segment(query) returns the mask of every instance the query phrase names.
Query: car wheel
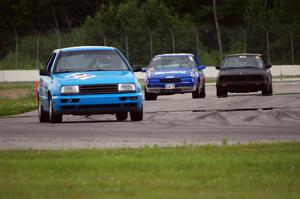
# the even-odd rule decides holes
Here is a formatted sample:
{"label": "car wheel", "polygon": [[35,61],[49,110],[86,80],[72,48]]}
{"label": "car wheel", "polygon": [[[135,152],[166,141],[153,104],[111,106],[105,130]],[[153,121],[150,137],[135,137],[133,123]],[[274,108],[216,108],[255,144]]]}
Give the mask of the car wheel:
{"label": "car wheel", "polygon": [[121,113],[116,113],[116,119],[119,121],[125,121],[128,117],[128,113],[126,112],[119,112]]}
{"label": "car wheel", "polygon": [[273,94],[273,89],[272,84],[270,84],[269,91],[269,96],[272,96]]}
{"label": "car wheel", "polygon": [[228,92],[226,90],[222,90],[218,88],[217,89],[217,93],[216,93],[218,98],[223,97],[227,97],[228,96]]}
{"label": "car wheel", "polygon": [[200,94],[200,98],[205,98],[206,96],[205,86],[205,82],[204,82],[202,87],[201,90]]}
{"label": "car wheel", "polygon": [[49,108],[49,122],[54,123],[61,123],[62,121],[62,114],[59,113],[53,110],[53,102],[51,96],[49,98],[49,104],[48,102]]}
{"label": "car wheel", "polygon": [[39,122],[43,123],[45,122],[49,122],[49,116],[48,112],[44,111],[42,105],[40,101],[38,99],[38,110]]}
{"label": "car wheel", "polygon": [[198,82],[196,90],[192,92],[192,98],[195,99],[200,98],[201,92],[199,83],[200,84],[199,82]]}
{"label": "car wheel", "polygon": [[270,86],[266,86],[262,89],[261,93],[262,91],[262,96],[269,96],[270,94]]}
{"label": "car wheel", "polygon": [[138,111],[130,112],[131,121],[139,121],[143,120],[143,106],[142,106],[140,111]]}
{"label": "car wheel", "polygon": [[153,100],[157,100],[157,95],[152,93],[148,93],[145,87],[144,92],[144,96],[146,101]]}

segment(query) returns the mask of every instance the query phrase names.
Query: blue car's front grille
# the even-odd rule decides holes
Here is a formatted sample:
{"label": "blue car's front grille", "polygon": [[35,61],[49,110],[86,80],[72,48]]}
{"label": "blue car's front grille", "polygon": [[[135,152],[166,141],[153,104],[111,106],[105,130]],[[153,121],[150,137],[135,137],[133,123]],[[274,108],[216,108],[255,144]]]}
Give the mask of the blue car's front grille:
{"label": "blue car's front grille", "polygon": [[160,79],[160,82],[163,83],[176,83],[180,82],[180,78],[163,78],[165,79]]}
{"label": "blue car's front grille", "polygon": [[117,93],[118,91],[118,85],[116,84],[100,84],[96,85],[81,85],[79,89],[79,93],[82,94],[104,94]]}

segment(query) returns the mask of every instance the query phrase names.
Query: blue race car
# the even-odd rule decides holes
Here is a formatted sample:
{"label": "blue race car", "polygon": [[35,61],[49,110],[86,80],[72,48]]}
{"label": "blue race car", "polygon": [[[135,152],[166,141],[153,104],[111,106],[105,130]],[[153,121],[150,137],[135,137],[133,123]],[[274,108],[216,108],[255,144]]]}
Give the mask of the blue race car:
{"label": "blue race car", "polygon": [[147,73],[145,80],[145,88],[144,92],[145,96],[145,100],[156,100],[158,95],[170,95],[180,93],[192,93],[192,98],[205,98],[206,95],[205,90],[205,77],[203,72],[204,66],[200,64],[198,59],[192,54],[181,53],[181,54],[176,53],[172,54],[164,54],[155,56],[151,61],[146,71]]}
{"label": "blue race car", "polygon": [[38,107],[39,121],[44,122],[60,123],[64,114],[82,115],[105,114],[115,114],[118,121],[126,120],[129,112],[132,121],[141,121],[143,118],[143,109],[141,87],[134,75],[133,70],[126,59],[119,50],[113,47],[92,47],[85,46],[81,47],[73,47],[54,50],[47,62],[45,68],[40,70],[40,79],[37,91],[39,109]]}

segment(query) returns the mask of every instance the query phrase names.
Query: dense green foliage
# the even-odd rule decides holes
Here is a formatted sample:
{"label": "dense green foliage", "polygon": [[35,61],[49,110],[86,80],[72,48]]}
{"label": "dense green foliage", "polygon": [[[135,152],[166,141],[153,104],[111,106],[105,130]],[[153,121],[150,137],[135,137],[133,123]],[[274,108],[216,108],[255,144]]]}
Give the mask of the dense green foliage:
{"label": "dense green foliage", "polygon": [[[153,55],[161,53],[174,52],[188,52],[196,54],[201,57],[202,62],[207,65],[217,64],[219,57],[211,1],[203,0],[184,0],[180,1],[168,0],[122,0],[84,1],[76,0],[76,4],[70,0],[66,1],[50,0],[43,1],[31,0],[16,1],[12,4],[5,0],[0,0],[0,28],[8,28],[12,30],[0,31],[2,35],[0,42],[4,48],[0,52],[1,61],[0,68],[40,68],[43,64],[52,50],[56,48],[79,45],[109,45],[117,47],[126,55],[132,64],[147,64]],[[270,49],[270,61],[274,64],[292,64],[292,54],[295,63],[300,63],[299,51],[300,47],[300,37],[297,33],[300,20],[300,2],[296,0],[287,1],[277,0],[249,0],[245,1],[233,0],[219,1],[217,3],[217,10],[221,27],[223,50],[226,53],[245,52],[243,51],[263,53],[269,59],[267,49],[266,33],[269,37]],[[291,38],[293,40],[294,56],[292,53]],[[10,11],[15,11],[17,15],[12,16]],[[175,46],[172,45],[172,34],[174,38]],[[16,46],[16,35],[18,35],[18,41]]]}
{"label": "dense green foliage", "polygon": [[7,198],[65,198],[192,198],[295,198],[299,198],[300,174],[300,143],[294,143],[238,145],[234,146],[209,146],[195,147],[191,146],[171,148],[148,147],[136,149],[127,149],[67,150],[41,151],[28,150],[6,151],[0,151],[0,196]]}

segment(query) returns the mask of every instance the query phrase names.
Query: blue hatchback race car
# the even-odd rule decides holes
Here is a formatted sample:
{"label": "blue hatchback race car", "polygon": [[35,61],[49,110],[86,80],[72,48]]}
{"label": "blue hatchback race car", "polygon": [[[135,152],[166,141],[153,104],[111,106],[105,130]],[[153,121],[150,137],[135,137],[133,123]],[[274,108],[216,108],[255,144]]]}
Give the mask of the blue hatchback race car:
{"label": "blue hatchback race car", "polygon": [[122,121],[127,119],[129,112],[132,121],[139,121],[143,119],[143,109],[141,87],[134,75],[133,70],[126,59],[118,49],[111,47],[92,47],[84,46],[82,47],[75,47],[59,49],[53,51],[44,69],[40,69],[40,79],[37,91],[39,109],[38,107],[39,118],[40,122],[50,122],[55,123],[62,122],[62,118],[64,114],[82,115],[105,114],[116,114],[117,120]]}
{"label": "blue hatchback race car", "polygon": [[199,60],[192,54],[180,53],[176,53],[172,54],[164,54],[155,56],[151,61],[146,71],[146,76],[144,80],[145,84],[145,88],[144,92],[145,96],[145,100],[156,100],[158,95],[170,95],[180,93],[192,93],[192,98],[203,98],[206,96],[205,89],[205,78],[203,70],[206,66],[200,65]]}

